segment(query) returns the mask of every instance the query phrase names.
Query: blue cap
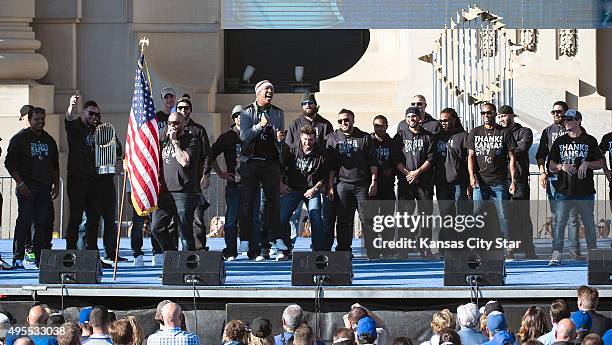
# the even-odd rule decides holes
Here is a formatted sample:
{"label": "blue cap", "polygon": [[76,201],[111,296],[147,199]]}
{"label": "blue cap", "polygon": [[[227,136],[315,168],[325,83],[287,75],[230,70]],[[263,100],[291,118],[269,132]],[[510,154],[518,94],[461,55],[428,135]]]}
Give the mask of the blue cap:
{"label": "blue cap", "polygon": [[584,311],[578,311],[572,314],[570,318],[573,323],[575,324],[577,333],[579,331],[587,332],[591,329],[592,323],[592,319],[588,312]]}
{"label": "blue cap", "polygon": [[510,345],[514,344],[515,340],[515,338],[513,334],[507,331],[498,331],[490,341],[483,344],[484,345]]}
{"label": "blue cap", "polygon": [[356,333],[357,337],[362,337],[368,335],[371,337],[375,337],[377,335],[376,328],[376,324],[373,318],[367,316],[362,318],[358,321]]}
{"label": "blue cap", "polygon": [[603,334],[602,339],[604,345],[612,345],[612,329],[609,329]]}
{"label": "blue cap", "polygon": [[80,324],[84,324],[89,323],[90,319],[90,314],[93,308],[91,307],[86,307],[82,309],[79,314],[79,322]]}
{"label": "blue cap", "polygon": [[576,118],[574,119],[582,120],[582,115],[578,110],[574,109],[568,109],[565,114],[565,117],[568,118]]}
{"label": "blue cap", "polygon": [[507,330],[507,322],[505,317],[503,313],[496,311],[492,311],[494,312],[489,313],[487,319],[487,326],[488,330],[492,333],[495,333],[499,331],[503,331]]}

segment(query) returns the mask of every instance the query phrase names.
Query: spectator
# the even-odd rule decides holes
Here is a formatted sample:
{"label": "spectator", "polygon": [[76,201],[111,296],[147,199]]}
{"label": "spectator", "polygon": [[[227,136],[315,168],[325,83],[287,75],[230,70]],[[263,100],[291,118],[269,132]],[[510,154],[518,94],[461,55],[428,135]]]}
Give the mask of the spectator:
{"label": "spectator", "polygon": [[355,335],[352,329],[344,327],[343,327],[336,329],[333,336],[333,344],[338,345],[355,345]]}
{"label": "spectator", "polygon": [[153,334],[147,338],[147,345],[200,345],[200,340],[197,335],[185,331],[181,329],[181,315],[182,311],[179,305],[172,302],[170,302],[162,307],[161,314],[161,318],[163,322],[163,326],[161,330]]}
{"label": "spectator", "polygon": [[0,313],[0,344],[4,344],[5,342],[5,337],[6,333],[11,326],[12,324],[10,319],[6,314],[2,313]]}
{"label": "spectator", "polygon": [[413,345],[412,341],[409,338],[405,337],[398,337],[394,339],[392,345]]}
{"label": "spectator", "polygon": [[367,316],[360,319],[357,324],[357,328],[355,333],[357,344],[363,345],[364,344],[375,344],[377,338],[377,334],[376,323],[374,319],[368,316]]}
{"label": "spectator", "polygon": [[551,319],[552,327],[551,331],[539,337],[538,339],[542,344],[547,345],[552,345],[555,341],[555,333],[558,322],[566,318],[570,318],[570,312],[569,308],[564,300],[559,299],[552,302],[550,309],[550,315]]}
{"label": "spectator", "polygon": [[167,300],[162,300],[164,301],[159,302],[156,308],[155,319],[160,325],[160,330],[163,325],[163,323],[162,310],[165,305],[172,302],[173,301]]}
{"label": "spectator", "polygon": [[55,312],[55,313],[50,314],[48,319],[47,321],[47,325],[50,326],[58,327],[64,324],[66,321],[63,315],[59,313]]}
{"label": "spectator", "polygon": [[482,344],[488,340],[477,328],[480,316],[478,308],[475,303],[467,303],[469,304],[462,305],[457,308],[457,322],[461,328],[458,333],[463,344]]}
{"label": "spectator", "polygon": [[590,333],[584,337],[582,341],[582,345],[603,345],[603,343],[602,338],[598,335],[594,333]]}
{"label": "spectator", "polygon": [[578,300],[577,302],[578,306],[578,310],[585,311],[592,317],[592,323],[591,332],[602,336],[607,330],[612,328],[612,319],[600,314],[596,311],[598,304],[599,294],[597,289],[587,286],[582,286],[577,290]]}
{"label": "spectator", "polygon": [[249,345],[274,345],[274,339],[271,334],[272,328],[270,321],[267,319],[259,318],[255,318],[251,324],[251,332],[249,341]]}
{"label": "spectator", "polygon": [[30,338],[26,336],[22,337],[21,337],[16,340],[15,340],[14,344],[17,345],[35,345],[35,342]]}
{"label": "spectator", "polygon": [[555,333],[555,341],[552,345],[574,345],[574,341],[576,336],[576,331],[574,323],[569,319],[562,319],[558,324]]}
{"label": "spectator", "polygon": [[606,331],[602,337],[603,344],[606,345],[612,345],[612,329],[610,329]]}
{"label": "spectator", "polygon": [[[46,327],[48,318],[48,313],[42,306],[38,305],[31,308],[26,319],[27,326],[33,328]],[[45,335],[33,335],[32,337],[27,339],[32,341],[34,345],[58,345],[57,340],[55,336]],[[17,341],[21,339],[14,335],[12,336],[10,335],[6,337],[5,345],[12,345],[17,344]]]}
{"label": "spectator", "polygon": [[592,319],[590,315],[585,311],[577,311],[569,318],[574,324],[576,328],[576,343],[581,343],[583,338],[588,334],[592,326]]}
{"label": "spectator", "polygon": [[[385,345],[387,337],[388,332],[384,320],[377,315],[366,308],[357,303],[352,305],[350,313],[344,315],[343,319],[346,327],[354,331],[356,331],[358,325],[358,321],[366,316],[371,318],[375,321],[376,325],[376,332],[377,334],[375,344],[378,345]],[[357,334],[354,335],[357,337]]]}
{"label": "spectator", "polygon": [[81,345],[80,330],[79,324],[72,322],[64,323],[58,331],[57,340],[59,345]]}
{"label": "spectator", "polygon": [[508,331],[506,318],[504,314],[498,311],[493,311],[487,315],[487,332],[489,337],[489,341],[483,344],[492,345],[506,345],[517,344],[515,335]]}
{"label": "spectator", "polygon": [[225,326],[223,334],[222,345],[244,345],[248,344],[249,336],[249,332],[246,326],[242,321],[238,320],[230,320]]}
{"label": "spectator", "polygon": [[522,344],[524,345],[543,345],[539,340],[533,339],[531,339],[529,340]]}
{"label": "spectator", "polygon": [[83,342],[83,344],[92,345],[108,345],[113,343],[109,334],[110,322],[111,324],[109,312],[105,307],[101,306],[97,306],[92,308],[89,316],[90,318],[89,323],[92,329],[92,333],[87,340]]}
{"label": "spectator", "polygon": [[423,345],[436,345],[441,344],[440,337],[441,333],[447,329],[456,329],[456,322],[453,314],[447,309],[443,310],[435,313],[432,318],[431,325],[432,330],[434,334],[429,341],[426,341],[420,344]]}
{"label": "spectator", "polygon": [[[305,324],[300,325],[295,331],[294,336],[294,345],[315,345],[316,341],[315,335],[313,329],[309,326]],[[375,335],[375,328],[374,333]]]}
{"label": "spectator", "polygon": [[294,304],[286,307],[282,315],[282,324],[284,332],[274,337],[274,341],[275,345],[281,345],[290,344],[293,340],[295,330],[301,325],[305,323],[306,321],[303,310],[299,305]]}
{"label": "spectator", "polygon": [[92,309],[92,307],[85,307],[80,311],[79,316],[79,326],[81,330],[81,342],[84,342],[88,340],[93,331],[90,324],[90,316]]}
{"label": "spectator", "polygon": [[497,311],[501,313],[504,313],[504,309],[502,304],[499,302],[495,300],[490,300],[484,306],[480,308],[480,313],[486,315],[494,311]]}
{"label": "spectator", "polygon": [[139,325],[136,319],[132,316],[128,316],[112,323],[110,327],[110,335],[112,340],[115,345],[142,345],[143,340],[144,336],[142,330]]}
{"label": "spectator", "polygon": [[545,316],[541,309],[536,306],[530,306],[527,310],[523,316],[521,322],[521,326],[517,334],[518,339],[523,343],[530,339],[536,339],[541,336],[548,332],[548,327]]}
{"label": "spectator", "polygon": [[[441,344],[452,345],[461,345],[462,343],[460,337],[458,333],[452,329],[445,329],[440,335],[440,342]],[[469,344],[471,343],[467,343],[465,344]]]}

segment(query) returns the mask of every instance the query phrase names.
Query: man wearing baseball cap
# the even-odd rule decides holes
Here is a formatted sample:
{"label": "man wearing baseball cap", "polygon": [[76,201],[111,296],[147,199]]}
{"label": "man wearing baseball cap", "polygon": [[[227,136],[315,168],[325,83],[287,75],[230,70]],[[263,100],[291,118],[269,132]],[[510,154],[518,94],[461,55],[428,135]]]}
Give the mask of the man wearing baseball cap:
{"label": "man wearing baseball cap", "polygon": [[589,333],[592,327],[592,319],[588,312],[579,310],[571,315],[570,319],[574,324],[576,328],[576,343],[580,343],[585,336]]}
{"label": "man wearing baseball cap", "polygon": [[161,90],[162,110],[159,110],[156,114],[156,119],[158,124],[159,134],[160,139],[165,136],[165,132],[167,125],[168,118],[176,104],[176,94],[175,90],[171,87],[167,86]]}
{"label": "man wearing baseball cap", "polygon": [[84,342],[89,339],[89,338],[93,331],[91,325],[89,324],[90,320],[90,315],[93,308],[91,307],[85,307],[80,311],[79,316],[79,326],[81,329],[81,342]]}
{"label": "man wearing baseball cap", "polygon": [[[571,210],[574,209],[581,219],[584,226],[587,245],[587,250],[596,249],[596,228],[594,220],[594,208],[595,192],[593,171],[602,168],[602,155],[595,138],[583,131],[581,127],[582,115],[578,110],[568,109],[565,113],[565,119],[564,123],[567,133],[558,138],[553,144],[549,159],[551,173],[558,173],[557,189],[556,193],[557,209],[555,215],[555,227],[553,231],[553,251],[549,263],[550,267],[560,265],[564,242],[564,231]],[[581,258],[579,241],[574,241],[570,238],[572,249],[575,253],[574,257]]]}
{"label": "man wearing baseball cap", "polygon": [[498,311],[493,311],[488,314],[487,319],[487,330],[489,338],[489,341],[483,344],[490,345],[511,345],[517,343],[515,335],[511,332],[508,329],[506,318],[504,314]]}

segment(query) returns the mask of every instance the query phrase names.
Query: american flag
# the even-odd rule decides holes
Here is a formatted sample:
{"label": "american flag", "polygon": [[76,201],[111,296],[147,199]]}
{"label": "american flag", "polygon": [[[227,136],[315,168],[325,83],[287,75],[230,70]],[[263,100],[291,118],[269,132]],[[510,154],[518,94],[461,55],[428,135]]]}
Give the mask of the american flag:
{"label": "american flag", "polygon": [[140,55],[136,72],[134,92],[127,133],[126,148],[126,155],[128,174],[132,191],[132,202],[138,214],[143,215],[149,214],[156,208],[159,190],[159,132],[149,82],[144,70],[144,54]]}

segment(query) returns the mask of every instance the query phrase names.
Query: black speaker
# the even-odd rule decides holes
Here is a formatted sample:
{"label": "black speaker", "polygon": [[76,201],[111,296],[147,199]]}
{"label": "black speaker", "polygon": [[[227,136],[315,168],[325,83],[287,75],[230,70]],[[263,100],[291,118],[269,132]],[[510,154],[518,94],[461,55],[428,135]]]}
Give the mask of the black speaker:
{"label": "black speaker", "polygon": [[608,248],[609,249],[590,249],[588,256],[588,285],[608,285],[612,283],[612,249]]}
{"label": "black speaker", "polygon": [[162,285],[190,285],[213,286],[223,285],[225,283],[226,273],[224,260],[221,252],[195,251],[167,251],[164,255],[164,262],[162,280]]}
{"label": "black speaker", "polygon": [[351,252],[347,251],[336,252],[328,251],[316,251],[312,252],[294,252],[292,263],[292,275],[291,280],[292,286],[316,286],[320,279],[323,285],[342,285],[347,286],[352,284],[352,265]]}
{"label": "black speaker", "polygon": [[467,250],[463,251],[446,251],[444,265],[444,286],[468,286],[472,284],[496,286],[500,286],[505,284],[505,260],[503,251],[472,251]]}
{"label": "black speaker", "polygon": [[63,284],[97,284],[101,282],[102,276],[101,264],[98,250],[50,250],[46,249],[41,251],[41,258],[39,264],[40,271],[39,274],[39,283],[44,284],[61,284],[63,280]]}

